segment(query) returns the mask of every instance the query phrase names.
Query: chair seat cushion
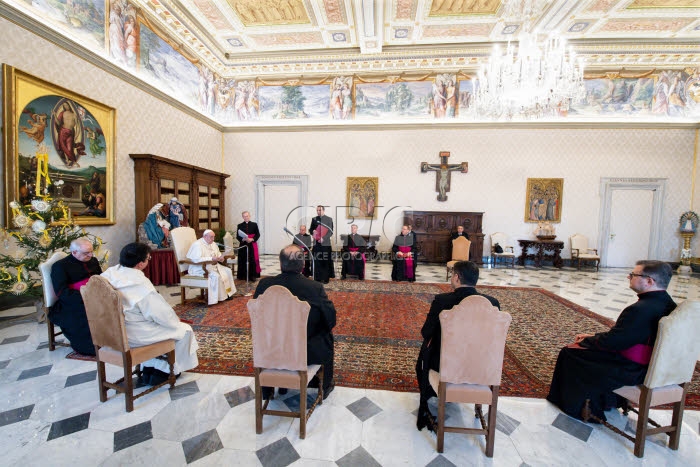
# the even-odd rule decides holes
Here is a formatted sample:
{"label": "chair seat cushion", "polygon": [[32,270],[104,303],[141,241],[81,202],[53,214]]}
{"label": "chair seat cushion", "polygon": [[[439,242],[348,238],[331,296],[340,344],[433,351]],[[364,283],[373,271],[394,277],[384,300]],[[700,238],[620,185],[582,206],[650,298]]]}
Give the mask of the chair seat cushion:
{"label": "chair seat cushion", "polygon": [[[262,386],[277,387],[296,389],[300,389],[300,381],[299,372],[291,370],[267,369],[263,369],[260,374],[260,382]],[[320,370],[321,365],[309,365],[307,371],[307,381],[311,380],[316,373]]]}
{"label": "chair seat cushion", "polygon": [[[679,385],[673,384],[666,386],[652,389],[651,407],[680,401],[683,394],[683,390]],[[639,403],[641,392],[641,386],[624,386],[613,391],[613,392],[637,404]]]}
{"label": "chair seat cushion", "polygon": [[454,266],[458,261],[450,261],[448,262],[447,263],[447,267],[448,269],[452,269]]}
{"label": "chair seat cushion", "polygon": [[203,287],[208,287],[208,277],[198,276],[186,275],[180,277],[180,286]]}
{"label": "chair seat cushion", "polygon": [[591,254],[580,254],[577,256],[575,256],[575,258],[586,259],[597,259],[601,258],[597,255]]}
{"label": "chair seat cushion", "polygon": [[[446,394],[446,402],[470,403],[479,404],[492,404],[492,392],[489,386],[474,384],[461,384],[447,383]],[[439,395],[438,391],[440,379],[440,374],[434,370],[430,370],[429,375],[429,381],[435,392]]]}
{"label": "chair seat cushion", "polygon": [[[132,364],[136,365],[174,350],[175,346],[175,341],[170,339],[139,347],[131,347]],[[99,360],[111,364],[122,367],[123,361],[122,352],[113,349],[108,347],[103,347],[99,349]]]}
{"label": "chair seat cushion", "polygon": [[514,257],[515,255],[515,254],[511,252],[497,253],[495,253],[494,251],[493,256],[500,257]]}

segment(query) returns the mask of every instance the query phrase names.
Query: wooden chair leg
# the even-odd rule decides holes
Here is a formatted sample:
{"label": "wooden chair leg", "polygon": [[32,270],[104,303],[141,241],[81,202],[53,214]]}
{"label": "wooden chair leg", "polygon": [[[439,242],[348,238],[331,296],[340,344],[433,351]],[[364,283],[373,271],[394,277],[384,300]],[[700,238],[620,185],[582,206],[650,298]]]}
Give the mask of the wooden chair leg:
{"label": "wooden chair leg", "polygon": [[[105,363],[98,359],[97,361],[98,381],[99,395],[101,403],[107,401],[107,389],[105,385],[106,377],[105,367]],[[100,356],[99,355],[99,350],[96,346],[96,355]]]}
{"label": "wooden chair leg", "polygon": [[173,389],[175,384],[176,377],[174,372],[175,356],[175,351],[173,350],[169,352],[168,351],[167,358],[168,362],[170,371],[169,374],[169,379],[170,389]]}
{"label": "wooden chair leg", "polygon": [[48,316],[48,311],[46,315],[46,320],[48,332],[48,339],[49,351],[54,351],[55,349],[55,330],[54,325],[51,321]]}
{"label": "wooden chair leg", "polygon": [[319,402],[319,406],[323,404],[324,390],[323,391],[324,383],[324,376],[325,366],[322,364],[317,375],[317,376],[319,383],[319,393],[321,397]]}
{"label": "wooden chair leg", "polygon": [[488,422],[486,438],[486,456],[492,459],[493,455],[495,442],[495,435],[497,412],[497,407],[499,390],[499,386],[491,386],[492,394],[492,401],[489,407]]}
{"label": "wooden chair leg", "polygon": [[181,305],[184,305],[185,303],[186,296],[185,293],[185,287],[181,287]]}
{"label": "wooden chair leg", "polygon": [[124,383],[125,385],[125,396],[126,412],[132,412],[134,407],[133,386],[132,363],[130,352],[125,352],[123,355]]}
{"label": "wooden chair leg", "polygon": [[670,433],[669,448],[673,450],[677,450],[679,446],[683,416],[688,383],[684,383],[680,385],[683,389],[683,393],[680,401],[674,404],[671,426],[675,427],[674,431]]}
{"label": "wooden chair leg", "polygon": [[440,381],[438,391],[438,421],[437,444],[437,453],[444,453],[444,435],[445,421],[446,387],[446,383]]}
{"label": "wooden chair leg", "polygon": [[638,419],[636,429],[634,451],[635,456],[640,458],[643,457],[649,418],[649,412],[651,401],[651,390],[642,385],[641,388],[641,392],[639,402]]}
{"label": "wooden chair leg", "polygon": [[260,368],[254,368],[255,397],[255,416],[256,434],[261,434],[262,432],[262,387],[260,383]]}
{"label": "wooden chair leg", "polygon": [[306,426],[307,416],[306,412],[307,400],[307,372],[303,370],[299,371],[300,379],[300,403],[299,407],[300,423],[300,439],[305,439],[306,431]]}

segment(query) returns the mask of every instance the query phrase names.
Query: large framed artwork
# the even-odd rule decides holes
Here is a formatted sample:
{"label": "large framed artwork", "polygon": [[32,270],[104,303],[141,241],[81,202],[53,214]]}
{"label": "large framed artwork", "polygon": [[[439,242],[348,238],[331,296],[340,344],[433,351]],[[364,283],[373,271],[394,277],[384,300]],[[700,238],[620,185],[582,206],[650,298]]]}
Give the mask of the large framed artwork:
{"label": "large framed artwork", "polygon": [[563,178],[527,178],[526,201],[524,221],[533,223],[547,221],[557,223],[561,221],[561,212],[563,193]]}
{"label": "large framed artwork", "polygon": [[114,197],[115,131],[116,111],[112,108],[37,78],[3,63],[3,96],[5,199],[5,225],[10,226],[10,210],[6,206],[13,200],[26,204],[38,193],[62,199],[69,208],[77,225],[109,225],[115,223]]}
{"label": "large framed artwork", "polygon": [[376,209],[378,202],[378,177],[347,177],[346,196],[347,218],[372,219],[376,219]]}

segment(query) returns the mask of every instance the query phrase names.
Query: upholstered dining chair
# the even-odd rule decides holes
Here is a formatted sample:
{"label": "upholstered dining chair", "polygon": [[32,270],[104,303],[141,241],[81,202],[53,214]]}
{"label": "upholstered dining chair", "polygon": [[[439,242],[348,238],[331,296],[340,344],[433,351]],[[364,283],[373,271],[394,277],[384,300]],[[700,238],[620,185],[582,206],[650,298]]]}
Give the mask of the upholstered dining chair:
{"label": "upholstered dining chair", "polygon": [[[53,255],[44,262],[39,264],[39,268],[41,275],[44,301],[43,310],[44,317],[46,320],[48,335],[48,341],[49,351],[54,351],[56,346],[56,337],[63,334],[63,331],[56,332],[54,325],[49,318],[49,310],[56,302],[58,298],[53,287],[51,276],[51,270],[54,263],[68,256],[68,254],[62,251],[56,251]],[[59,345],[69,345],[60,342]]]}
{"label": "upholstered dining chair", "polygon": [[[323,365],[307,365],[307,324],[310,305],[297,299],[289,290],[281,286],[272,286],[256,299],[248,301],[247,305],[251,320],[255,390],[256,434],[261,434],[263,415],[270,415],[300,418],[300,438],[305,439],[307,422],[317,405],[323,404]],[[278,411],[267,409],[271,397],[262,402],[262,386],[298,389],[300,393],[299,412]],[[307,383],[315,374],[319,377],[318,395],[307,412]]]}
{"label": "upholstered dining chair", "polygon": [[[629,409],[638,414],[635,437],[633,437],[604,421],[604,425],[626,438],[634,442],[634,453],[636,457],[643,457],[646,437],[658,433],[667,433],[669,437],[669,449],[678,450],[686,395],[700,354],[700,341],[697,337],[700,332],[700,301],[687,300],[682,303],[669,315],[660,320],[657,336],[645,380],[641,385],[618,388],[614,392],[639,407],[635,410],[629,406],[624,410],[626,416]],[[649,417],[649,408],[672,403],[673,410],[671,424],[667,426],[661,426]],[[649,422],[657,428],[648,428]],[[588,415],[594,419],[598,418]]]}
{"label": "upholstered dining chair", "polygon": [[[440,318],[442,337],[439,372],[429,371],[429,381],[438,396],[438,416],[437,451],[442,453],[444,449],[444,433],[451,432],[485,435],[486,439],[485,455],[493,458],[498,397],[501,378],[506,337],[511,320],[511,316],[495,307],[483,296],[474,295],[468,297],[451,309],[440,313]],[[445,425],[445,407],[447,402],[466,403],[475,403],[475,416],[479,418],[482,428],[449,427]],[[484,419],[481,404],[489,405],[488,422]]]}
{"label": "upholstered dining chair", "polygon": [[446,281],[449,281],[450,274],[453,272],[454,264],[459,261],[469,261],[469,256],[471,241],[462,236],[452,240],[452,257],[451,261],[447,262],[446,269]]}
{"label": "upholstered dining chair", "polygon": [[[509,260],[511,267],[514,267],[515,257],[514,248],[512,245],[508,245],[508,236],[502,232],[498,232],[491,234],[491,255],[493,259],[493,267],[495,268],[499,259],[507,264]],[[499,253],[495,251],[495,245],[497,244],[502,247],[503,251]]]}
{"label": "upholstered dining chair", "polygon": [[[175,361],[175,341],[170,339],[139,347],[131,347],[128,342],[126,331],[121,296],[103,276],[96,275],[91,277],[87,284],[80,291],[85,305],[88,322],[96,354],[100,402],[106,402],[108,389],[114,389],[117,393],[121,392],[125,394],[126,412],[132,412],[134,407],[134,400],[152,392],[166,384],[172,389],[175,383],[174,365]],[[169,379],[134,396],[133,374],[141,375],[141,363],[166,354],[170,369]],[[123,367],[123,376],[115,382],[109,382],[106,378],[105,363]]]}
{"label": "upholstered dining chair", "polygon": [[[205,295],[208,290],[208,274],[205,265],[210,264],[216,264],[216,261],[198,262],[193,262],[187,258],[187,254],[193,243],[197,241],[195,230],[190,227],[180,227],[170,231],[172,242],[174,252],[180,274],[181,304],[185,304],[186,298],[186,287],[200,289],[200,299],[204,299]],[[193,264],[198,264],[203,266],[204,272],[204,276],[194,276],[188,274],[188,267]]]}
{"label": "upholstered dining chair", "polygon": [[572,263],[577,260],[577,269],[581,269],[581,262],[591,261],[595,261],[597,271],[599,269],[600,257],[598,254],[598,250],[594,248],[588,248],[588,238],[581,234],[577,233],[570,237],[571,251],[571,257]]}

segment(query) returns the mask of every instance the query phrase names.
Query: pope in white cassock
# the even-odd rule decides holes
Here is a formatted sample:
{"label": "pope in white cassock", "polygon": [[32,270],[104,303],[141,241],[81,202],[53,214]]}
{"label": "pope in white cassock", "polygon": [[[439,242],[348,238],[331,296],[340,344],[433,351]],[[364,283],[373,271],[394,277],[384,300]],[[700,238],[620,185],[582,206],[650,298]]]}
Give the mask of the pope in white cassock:
{"label": "pope in white cassock", "polygon": [[[220,264],[208,264],[206,266],[208,273],[208,304],[212,305],[231,297],[236,291],[232,271],[231,269]],[[220,262],[226,259],[220,252],[216,243],[214,243],[215,233],[208,229],[204,231],[202,238],[193,243],[186,256],[190,260],[196,262],[216,261]],[[204,276],[204,270],[202,265],[190,265],[188,268],[188,274],[194,276]]]}
{"label": "pope in white cassock", "polygon": [[[198,363],[197,351],[198,345],[191,326],[181,322],[173,309],[157,291],[151,282],[141,271],[147,266],[150,256],[149,246],[142,243],[132,243],[125,246],[120,253],[120,264],[109,268],[102,274],[120,294],[122,301],[127,337],[130,346],[142,346],[168,339],[175,339],[175,359],[174,372],[178,374],[196,367]],[[154,368],[167,374],[170,370],[167,361],[156,358],[144,362],[141,366]]]}

